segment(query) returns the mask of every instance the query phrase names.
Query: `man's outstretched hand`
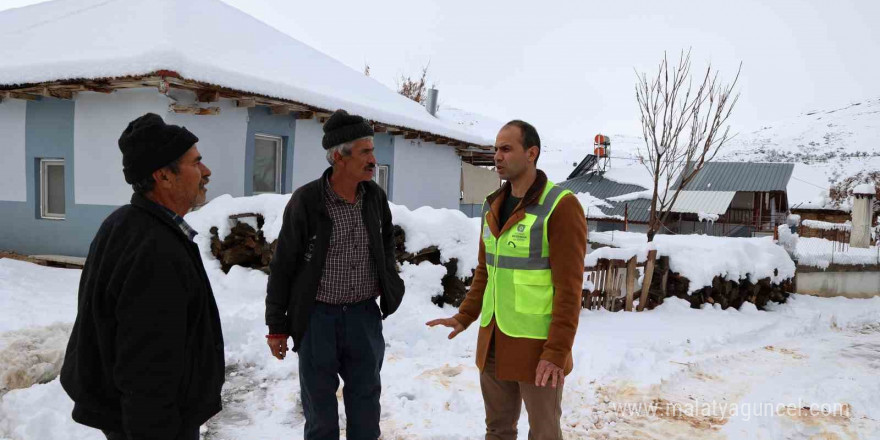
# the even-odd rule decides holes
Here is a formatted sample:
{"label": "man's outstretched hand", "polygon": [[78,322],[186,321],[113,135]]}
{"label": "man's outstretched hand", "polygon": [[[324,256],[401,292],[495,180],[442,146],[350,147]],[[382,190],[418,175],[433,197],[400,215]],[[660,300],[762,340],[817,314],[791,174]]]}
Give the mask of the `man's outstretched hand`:
{"label": "man's outstretched hand", "polygon": [[440,325],[454,329],[448,336],[448,339],[452,339],[460,333],[466,329],[459,321],[454,318],[446,318],[444,319],[437,319],[430,321],[426,323],[427,326],[432,327]]}

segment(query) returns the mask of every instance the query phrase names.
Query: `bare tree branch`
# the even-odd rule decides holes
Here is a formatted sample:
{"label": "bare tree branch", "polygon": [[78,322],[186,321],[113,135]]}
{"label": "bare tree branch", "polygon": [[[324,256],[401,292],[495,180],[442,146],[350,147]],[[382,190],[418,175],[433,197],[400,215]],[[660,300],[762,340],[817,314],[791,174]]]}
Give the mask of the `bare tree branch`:
{"label": "bare tree branch", "polygon": [[652,241],[654,236],[667,220],[681,190],[691,182],[707,162],[712,161],[724,145],[732,138],[727,122],[739,98],[739,94],[733,93],[741,72],[741,63],[733,81],[728,85],[722,85],[718,73],[709,65],[696,84],[691,74],[691,51],[681,51],[678,66],[670,66],[666,53],[659,64],[656,77],[649,80],[647,74],[637,72],[636,97],[639,107],[644,146],[640,147],[639,156],[652,178],[653,186],[649,224],[648,240]]}
{"label": "bare tree branch", "polygon": [[422,69],[420,77],[414,79],[410,76],[401,75],[401,76],[397,83],[398,89],[398,93],[408,98],[421,104],[426,99],[427,79],[430,62],[428,62]]}

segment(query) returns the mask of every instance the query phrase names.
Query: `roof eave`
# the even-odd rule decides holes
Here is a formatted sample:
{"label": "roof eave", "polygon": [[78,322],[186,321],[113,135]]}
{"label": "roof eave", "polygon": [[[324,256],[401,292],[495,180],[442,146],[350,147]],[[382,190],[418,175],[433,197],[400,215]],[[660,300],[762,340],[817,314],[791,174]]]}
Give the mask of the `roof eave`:
{"label": "roof eave", "polygon": [[[188,90],[196,93],[199,103],[215,102],[221,98],[235,100],[238,107],[253,107],[257,105],[271,107],[274,114],[293,113],[299,119],[307,119],[316,118],[322,122],[332,114],[332,110],[285,98],[273,97],[185,78],[173,70],[157,70],[145,74],[116,77],[78,78],[31,83],[0,85],[0,102],[4,99],[15,99],[34,100],[46,97],[61,99],[73,99],[74,93],[85,92],[112,93],[117,90],[123,89],[156,87],[160,93],[165,94],[172,89]],[[454,147],[461,157],[465,151],[481,152],[490,151],[492,147],[488,145],[481,145],[468,141],[383,121],[371,120],[377,132],[403,136],[407,139],[416,139]],[[172,106],[171,111],[209,115],[217,112],[199,112],[199,107],[187,106]]]}

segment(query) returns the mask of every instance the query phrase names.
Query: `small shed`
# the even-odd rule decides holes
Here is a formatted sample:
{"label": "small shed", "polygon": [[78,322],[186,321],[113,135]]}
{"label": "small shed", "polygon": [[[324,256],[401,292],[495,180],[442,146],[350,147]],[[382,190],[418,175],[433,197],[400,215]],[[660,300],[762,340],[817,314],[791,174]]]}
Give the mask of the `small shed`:
{"label": "small shed", "polygon": [[460,210],[470,217],[480,217],[482,210],[482,205],[487,196],[497,190],[501,185],[501,180],[496,171],[486,167],[472,165],[463,161],[461,165],[461,195]]}
{"label": "small shed", "polygon": [[[672,207],[672,215],[667,223],[676,233],[702,233],[721,236],[750,236],[773,233],[778,225],[784,224],[789,213],[787,187],[795,165],[790,163],[710,162],[705,164],[693,179],[685,185]],[[680,180],[675,183],[674,188],[681,186]]]}

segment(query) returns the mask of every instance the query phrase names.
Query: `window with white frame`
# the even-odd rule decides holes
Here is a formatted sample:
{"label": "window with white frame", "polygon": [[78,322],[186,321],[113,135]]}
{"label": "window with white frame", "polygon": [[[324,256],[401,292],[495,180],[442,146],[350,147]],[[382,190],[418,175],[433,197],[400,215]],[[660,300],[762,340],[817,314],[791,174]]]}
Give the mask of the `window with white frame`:
{"label": "window with white frame", "polygon": [[40,210],[42,218],[59,220],[64,219],[66,210],[65,203],[64,159],[40,159]]}
{"label": "window with white frame", "polygon": [[282,193],[282,168],[283,164],[282,155],[283,149],[282,147],[283,143],[280,137],[265,135],[256,135],[254,142],[253,179],[253,191],[255,194],[262,193]]}
{"label": "window with white frame", "polygon": [[388,194],[388,181],[389,165],[377,165],[373,178],[373,180]]}

